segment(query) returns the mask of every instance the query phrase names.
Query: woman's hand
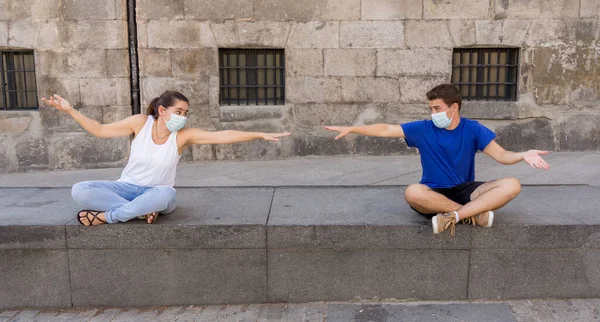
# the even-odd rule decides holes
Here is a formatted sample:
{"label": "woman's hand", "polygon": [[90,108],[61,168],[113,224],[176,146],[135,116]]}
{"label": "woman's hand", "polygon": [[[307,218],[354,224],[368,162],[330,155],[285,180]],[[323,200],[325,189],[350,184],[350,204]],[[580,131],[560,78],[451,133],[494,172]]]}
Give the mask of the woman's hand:
{"label": "woman's hand", "polygon": [[288,132],[284,132],[286,133],[262,133],[262,139],[269,141],[272,141],[276,142],[280,140],[278,138],[286,136],[288,136],[292,133]]}
{"label": "woman's hand", "polygon": [[50,99],[42,98],[42,100],[45,104],[53,106],[57,109],[64,112],[69,113],[74,110],[74,109],[67,100],[63,99],[63,98],[56,94],[52,95],[54,96],[50,96]]}

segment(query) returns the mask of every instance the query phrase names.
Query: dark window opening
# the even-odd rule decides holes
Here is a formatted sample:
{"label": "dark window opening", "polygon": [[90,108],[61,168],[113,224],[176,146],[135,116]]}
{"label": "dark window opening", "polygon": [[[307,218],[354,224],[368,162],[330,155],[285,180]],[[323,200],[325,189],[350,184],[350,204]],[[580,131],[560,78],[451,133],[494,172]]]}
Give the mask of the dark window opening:
{"label": "dark window opening", "polygon": [[219,49],[220,91],[220,105],[285,105],[285,71],[284,50],[280,49]]}
{"label": "dark window opening", "polygon": [[456,48],[453,53],[452,76],[452,83],[458,87],[461,93],[462,98],[466,100],[482,100],[513,101],[517,101],[517,91],[519,56],[519,48]]}
{"label": "dark window opening", "polygon": [[38,109],[38,102],[36,86],[35,69],[35,64],[33,51],[0,51],[0,80],[2,87],[0,99],[0,109],[7,110],[25,110]]}

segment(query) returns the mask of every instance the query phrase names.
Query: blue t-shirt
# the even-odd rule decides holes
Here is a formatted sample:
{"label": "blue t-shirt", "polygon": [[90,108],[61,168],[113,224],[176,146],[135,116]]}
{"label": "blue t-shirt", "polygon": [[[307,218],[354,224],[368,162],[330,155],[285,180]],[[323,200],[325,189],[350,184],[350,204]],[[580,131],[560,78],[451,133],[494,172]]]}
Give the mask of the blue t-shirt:
{"label": "blue t-shirt", "polygon": [[447,188],[475,180],[475,155],[478,150],[484,150],[489,143],[495,138],[496,134],[476,121],[462,117],[458,127],[452,130],[442,129],[435,126],[431,120],[425,120],[406,123],[401,125],[406,137],[407,146],[415,147],[419,150],[423,170],[421,183],[431,188]]}

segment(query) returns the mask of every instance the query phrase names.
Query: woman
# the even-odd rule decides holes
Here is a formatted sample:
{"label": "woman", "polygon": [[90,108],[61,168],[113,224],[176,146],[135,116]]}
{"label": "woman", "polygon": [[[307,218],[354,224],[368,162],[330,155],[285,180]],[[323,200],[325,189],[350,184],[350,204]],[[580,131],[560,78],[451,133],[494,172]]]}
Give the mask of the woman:
{"label": "woman", "polygon": [[177,164],[183,151],[191,144],[221,144],[241,142],[262,139],[277,142],[279,137],[287,136],[291,133],[255,133],[229,130],[211,132],[193,128],[184,128],[189,108],[187,98],[181,93],[174,91],[167,91],[152,100],[145,115],[138,114],[110,124],[102,124],[85,116],[74,108],[64,99],[57,95],[42,99],[43,102],[67,113],[87,131],[98,138],[123,137],[134,134],[129,160],[118,181],[86,181],[75,184],[72,189],[72,196],[85,210],[80,211],[77,216],[81,224],[90,226],[108,223],[125,222],[134,218],[142,218],[153,224],[159,213],[168,214],[174,210],[176,202],[174,184]]}

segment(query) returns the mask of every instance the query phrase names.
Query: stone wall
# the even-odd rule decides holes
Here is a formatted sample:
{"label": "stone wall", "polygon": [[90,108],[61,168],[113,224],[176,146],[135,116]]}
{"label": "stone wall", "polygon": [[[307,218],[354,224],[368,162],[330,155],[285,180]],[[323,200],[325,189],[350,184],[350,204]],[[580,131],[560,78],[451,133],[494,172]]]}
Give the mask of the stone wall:
{"label": "stone wall", "polygon": [[[469,46],[515,46],[521,48],[518,102],[467,102],[462,110],[465,116],[478,119],[498,133],[498,141],[508,149],[595,150],[600,149],[600,53],[600,6],[596,0],[455,0],[397,0],[146,0],[136,2],[142,107],[143,112],[149,101],[166,89],[179,89],[191,99],[190,125],[210,130],[233,129],[260,131],[292,131],[294,135],[278,143],[260,142],[215,146],[195,146],[185,153],[185,160],[268,159],[300,156],[350,154],[379,155],[414,153],[402,140],[352,136],[340,141],[332,141],[333,135],[322,128],[322,124],[357,125],[378,122],[398,123],[427,117],[426,91],[437,84],[450,81],[452,48]],[[103,121],[109,121],[129,114],[125,2],[78,0],[26,1],[0,0],[8,10],[0,10],[0,38],[6,38],[9,45],[36,49],[39,95],[57,91],[65,93],[89,115]],[[54,169],[105,166],[112,162],[121,162],[126,156],[126,140],[96,143],[71,121],[53,111],[43,109],[38,113],[0,113],[3,135],[9,136],[0,150],[0,159],[10,160],[4,170]],[[286,106],[219,106],[218,48],[284,48],[286,57]],[[119,147],[108,150],[101,144]]]}
{"label": "stone wall", "polygon": [[[102,1],[90,0],[0,0],[0,49],[34,49],[38,95],[38,99],[57,93],[86,115],[101,122],[111,122],[131,115],[126,13],[125,0]],[[98,139],[88,134],[67,115],[52,108],[40,106],[39,111],[0,111],[0,172],[102,167],[122,165],[128,153],[129,139]]]}

